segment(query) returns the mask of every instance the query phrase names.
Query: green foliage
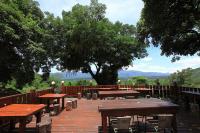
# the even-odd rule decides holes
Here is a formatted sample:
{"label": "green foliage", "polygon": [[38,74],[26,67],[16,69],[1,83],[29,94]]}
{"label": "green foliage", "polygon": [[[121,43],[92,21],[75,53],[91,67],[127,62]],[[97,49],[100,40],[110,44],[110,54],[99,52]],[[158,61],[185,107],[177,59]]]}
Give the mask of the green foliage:
{"label": "green foliage", "polygon": [[[170,81],[169,77],[165,77],[163,78],[159,78],[159,81],[160,85],[170,85]],[[152,85],[157,85],[155,83]]]}
{"label": "green foliage", "polygon": [[137,77],[133,77],[132,79],[135,83],[135,85],[145,85],[149,82],[148,81],[146,77],[139,76]]}
{"label": "green foliage", "polygon": [[1,0],[0,5],[0,76],[0,82],[6,83],[8,81],[15,78],[16,82],[17,88],[22,88],[23,84],[30,83],[34,78],[34,73],[40,70],[43,64],[46,64],[47,57],[45,48],[43,44],[44,40],[45,30],[43,26],[44,24],[43,22],[44,16],[43,12],[39,9],[38,3],[32,0]]}
{"label": "green foliage", "polygon": [[162,77],[156,78],[150,77],[152,78],[148,77],[138,76],[137,77],[133,77],[130,79],[125,80],[121,80],[121,84],[124,85],[157,85],[158,80],[160,84],[161,85],[170,85],[170,82],[169,77]]}
{"label": "green foliage", "polygon": [[8,81],[6,85],[5,84],[5,88],[11,88],[15,90],[17,89],[16,82],[16,81],[17,80],[13,79],[9,81]]}
{"label": "green foliage", "polygon": [[[63,47],[59,53],[61,67],[64,71],[66,69],[74,71],[78,71],[80,70],[85,73],[90,73],[92,77],[96,80],[97,84],[116,84],[118,75],[117,71],[123,67],[130,65],[132,61],[136,58],[141,58],[146,56],[145,44],[139,43],[137,39],[135,39],[136,34],[135,27],[132,25],[124,24],[117,22],[114,24],[108,20],[105,16],[105,11],[106,7],[104,4],[100,4],[97,0],[92,0],[90,6],[83,6],[79,4],[75,5],[72,10],[67,12],[63,11],[62,15],[63,19],[63,26],[61,34],[58,43]],[[96,71],[92,71],[92,67],[96,69]],[[63,41],[59,41],[60,39]]]}
{"label": "green foliage", "polygon": [[200,72],[200,68],[194,69],[188,68],[186,69],[181,70],[183,71],[178,71],[174,73],[170,76],[170,81],[171,83],[175,82],[178,83],[176,84],[180,86],[193,87],[200,87],[200,80],[199,76]]}
{"label": "green foliage", "polygon": [[[71,11],[67,12],[63,11],[62,15],[62,19],[58,17],[56,18],[51,14],[45,11],[45,14],[41,11],[37,2],[33,0],[1,0],[0,7],[0,83],[3,87],[10,80],[9,84],[14,88],[20,89],[25,88],[25,91],[30,85],[35,87],[31,88],[36,89],[45,85],[40,86],[42,80],[48,82],[48,78],[50,74],[50,70],[52,66],[56,66],[60,70],[69,70],[78,71],[80,70],[85,73],[90,73],[93,78],[95,79],[98,84],[115,84],[117,79],[117,71],[123,67],[127,66],[136,58],[141,58],[146,56],[145,44],[141,43],[135,38],[136,34],[135,28],[133,25],[123,24],[119,22],[113,23],[108,20],[105,16],[106,5],[100,3],[96,0],[91,0],[91,4],[88,6],[83,6],[78,4],[73,7]],[[43,72],[42,79],[38,77],[34,77],[35,73],[39,71],[40,68]],[[96,66],[96,72],[92,71],[92,66]]]}
{"label": "green foliage", "polygon": [[192,71],[191,82],[191,86],[194,87],[200,88],[200,76],[199,78],[200,72],[200,68],[195,69],[191,70]]}
{"label": "green foliage", "polygon": [[197,52],[199,55],[200,47],[200,10],[200,0],[173,0],[175,1],[169,0],[144,0],[144,6],[140,20],[137,25],[138,37],[141,41],[147,43],[151,42],[156,46],[160,45],[162,52],[162,54],[168,56],[173,55],[174,57],[172,61],[179,59],[178,55],[193,55]]}
{"label": "green foliage", "polygon": [[76,85],[79,86],[79,85],[84,86],[89,86],[90,84],[90,82],[86,80],[81,80],[77,81]]}
{"label": "green foliage", "polygon": [[172,74],[171,77],[171,81],[172,83],[175,82],[178,84],[176,85],[183,86],[190,86],[191,85],[191,81],[190,78],[192,74],[191,72],[191,68],[186,68],[188,69],[184,69],[181,71],[177,71],[177,72]]}
{"label": "green foliage", "polygon": [[22,85],[22,89],[19,89],[17,86],[16,80],[14,79],[11,80],[7,82],[7,85],[6,83],[5,88],[9,88],[19,91],[23,93],[24,92],[29,92],[31,90],[38,90],[45,89],[49,87],[50,87],[50,82],[44,82],[42,79],[41,75],[37,74],[34,76],[34,80],[32,82],[28,83],[23,86]]}
{"label": "green foliage", "polygon": [[25,92],[27,92],[31,90],[39,90],[46,89],[50,87],[50,83],[43,81],[41,75],[36,74],[34,80],[30,83],[28,85],[28,83],[24,85],[22,90]]}

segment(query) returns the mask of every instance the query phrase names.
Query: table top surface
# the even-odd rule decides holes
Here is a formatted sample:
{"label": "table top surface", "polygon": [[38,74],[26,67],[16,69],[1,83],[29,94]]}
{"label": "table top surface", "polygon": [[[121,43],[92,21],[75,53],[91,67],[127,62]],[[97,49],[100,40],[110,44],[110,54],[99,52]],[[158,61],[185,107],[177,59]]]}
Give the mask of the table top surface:
{"label": "table top surface", "polygon": [[66,96],[66,94],[45,94],[43,95],[37,97],[39,98],[62,98]]}
{"label": "table top surface", "polygon": [[119,88],[119,90],[132,90],[132,88]]}
{"label": "table top surface", "polygon": [[130,90],[117,90],[113,91],[99,91],[99,95],[110,94],[139,94],[139,92],[138,91]]}
{"label": "table top surface", "polygon": [[99,107],[99,111],[102,112],[100,111],[111,110],[118,110],[135,109],[151,109],[168,108],[176,108],[179,106],[177,105],[167,101],[159,100],[161,99],[152,98],[148,99],[144,98],[141,99],[133,99],[117,100],[105,100]]}
{"label": "table top surface", "polygon": [[135,88],[135,90],[142,91],[148,91],[152,89],[147,88]]}
{"label": "table top surface", "polygon": [[187,91],[182,91],[183,93],[196,95],[200,95],[200,92]]}
{"label": "table top surface", "polygon": [[13,104],[0,108],[0,117],[24,117],[29,116],[45,108],[47,106],[43,104]]}
{"label": "table top surface", "polygon": [[83,89],[88,89],[101,90],[116,90],[116,88],[97,88],[94,87],[90,88],[85,88]]}

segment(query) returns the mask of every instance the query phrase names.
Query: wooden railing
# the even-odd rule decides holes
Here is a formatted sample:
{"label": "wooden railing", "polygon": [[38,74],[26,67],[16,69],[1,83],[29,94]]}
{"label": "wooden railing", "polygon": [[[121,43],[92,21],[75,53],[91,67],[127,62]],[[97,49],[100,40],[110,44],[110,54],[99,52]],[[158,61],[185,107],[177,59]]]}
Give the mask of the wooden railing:
{"label": "wooden railing", "polygon": [[[49,89],[38,91],[31,93],[20,94],[7,96],[5,97],[1,97],[0,100],[0,107],[1,107],[11,104],[31,104],[38,103],[38,99],[37,97],[44,94],[48,93],[52,93],[55,91],[53,90],[55,89],[51,88]],[[9,124],[9,121],[5,120],[0,120],[0,129],[3,125],[4,126]]]}
{"label": "wooden railing", "polygon": [[[77,97],[78,92],[79,93],[83,93],[84,91],[91,90],[96,90],[99,88],[112,88],[118,90],[116,89],[122,88],[126,88],[134,90],[138,90],[141,89],[146,88],[147,91],[143,91],[146,92],[153,97],[160,97],[176,99],[184,98],[181,96],[183,96],[181,92],[184,91],[188,91],[200,93],[200,88],[183,87],[173,86],[164,86],[146,85],[139,85],[135,86],[131,85],[98,85],[96,86],[62,86],[60,87],[61,91],[61,93],[64,93],[71,97]],[[20,94],[8,96],[0,98],[0,107],[2,107],[6,105],[17,103],[26,104],[31,104],[38,103],[38,96],[48,93],[53,93],[55,89],[51,88],[49,89],[34,92],[32,93]],[[7,123],[4,121],[0,121],[0,125]]]}
{"label": "wooden railing", "polygon": [[99,85],[95,86],[63,86],[61,87],[61,91],[69,96],[76,97],[78,93],[81,93],[86,90],[96,90],[98,88],[113,88],[117,89],[122,88],[128,88],[133,90],[137,90],[139,87],[139,89],[144,88],[149,89],[148,94],[154,97],[176,97],[180,96],[182,91],[187,91],[200,92],[200,88],[183,87],[173,86],[166,86],[146,85],[139,85],[135,86],[131,85]]}
{"label": "wooden railing", "polygon": [[[137,88],[145,88],[149,89],[148,94],[152,96],[153,97],[178,97],[182,96],[182,91],[200,92],[200,88],[183,87],[173,86],[164,86],[146,85],[141,85],[137,86],[129,85],[98,85],[96,86],[61,86],[61,88],[60,88],[62,93],[67,94],[67,96],[73,97],[77,97],[78,93],[82,93],[83,91],[90,90],[97,90],[97,88],[111,88],[115,89],[124,88],[128,88],[133,90],[137,90]],[[54,92],[54,89],[51,88],[49,89],[38,91],[31,93],[21,94],[13,95],[5,97],[0,98],[0,107],[11,104],[16,103],[38,103],[37,97],[44,94]]]}
{"label": "wooden railing", "polygon": [[34,92],[32,93],[28,93],[22,94],[12,95],[0,98],[0,107],[2,107],[6,105],[17,103],[26,104],[34,103],[38,103],[37,97],[44,94],[49,93],[53,93],[54,89],[52,88],[44,90]]}

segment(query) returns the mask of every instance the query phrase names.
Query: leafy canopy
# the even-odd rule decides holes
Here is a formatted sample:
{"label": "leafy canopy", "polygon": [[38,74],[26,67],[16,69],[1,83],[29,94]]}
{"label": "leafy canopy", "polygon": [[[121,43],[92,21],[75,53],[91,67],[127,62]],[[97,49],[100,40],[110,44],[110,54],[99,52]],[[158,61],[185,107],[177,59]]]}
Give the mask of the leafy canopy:
{"label": "leafy canopy", "polygon": [[137,25],[138,33],[138,38],[143,42],[149,43],[150,42],[156,46],[160,45],[162,51],[162,55],[168,56],[173,55],[174,57],[172,61],[179,59],[179,55],[189,55],[200,54],[200,0],[144,0],[144,6],[140,20]]}
{"label": "leafy canopy", "polygon": [[43,20],[45,16],[38,6],[38,3],[32,0],[1,0],[0,5],[0,63],[0,82],[4,83],[13,78],[15,78],[17,83],[19,87],[28,82],[32,81],[34,78],[34,72],[37,72],[42,65],[46,63],[45,61],[47,53],[43,44],[45,32]]}
{"label": "leafy canopy", "polygon": [[100,3],[96,0],[92,0],[90,6],[85,6],[77,4],[72,9],[72,11],[67,12],[63,11],[63,22],[62,43],[63,47],[60,53],[60,61],[61,67],[64,71],[65,69],[78,71],[80,70],[85,73],[90,73],[93,78],[95,79],[98,84],[116,84],[117,78],[117,74],[118,70],[122,68],[131,64],[132,60],[146,56],[145,45],[141,43],[135,38],[136,34],[136,29],[133,25],[123,24],[119,22],[113,23],[108,20],[105,16],[106,5]]}

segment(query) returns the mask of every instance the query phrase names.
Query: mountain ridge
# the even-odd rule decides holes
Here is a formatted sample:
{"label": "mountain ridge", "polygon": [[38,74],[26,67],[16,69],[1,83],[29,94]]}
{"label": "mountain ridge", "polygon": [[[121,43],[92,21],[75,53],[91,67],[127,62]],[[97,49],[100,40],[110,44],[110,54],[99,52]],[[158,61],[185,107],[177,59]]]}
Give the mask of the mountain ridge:
{"label": "mountain ridge", "polygon": [[[139,76],[150,77],[166,77],[170,75],[170,73],[153,72],[148,72],[136,71],[132,70],[124,71],[126,70],[122,70],[118,71],[119,78],[127,79],[127,78]],[[81,72],[58,72],[56,73],[51,73],[51,76],[57,77],[57,78],[65,80],[81,79],[91,79],[92,77],[91,78],[90,74],[83,73]]]}

